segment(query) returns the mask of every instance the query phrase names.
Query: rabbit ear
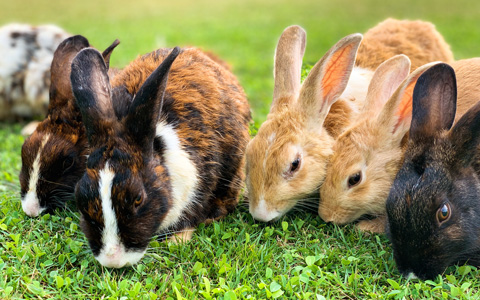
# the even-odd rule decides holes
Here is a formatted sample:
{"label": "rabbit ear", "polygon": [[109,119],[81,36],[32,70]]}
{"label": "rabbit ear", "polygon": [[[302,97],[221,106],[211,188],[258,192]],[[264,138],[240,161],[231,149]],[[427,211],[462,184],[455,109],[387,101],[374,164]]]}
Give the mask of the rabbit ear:
{"label": "rabbit ear", "polygon": [[274,66],[274,81],[275,81],[271,111],[283,105],[289,105],[297,96],[300,89],[302,61],[306,44],[306,32],[299,26],[294,25],[286,28],[279,39],[275,53]]}
{"label": "rabbit ear", "polygon": [[71,70],[71,81],[73,93],[80,109],[87,133],[88,138],[91,145],[97,145],[98,142],[103,141],[105,137],[109,134],[109,129],[116,120],[111,97],[111,89],[105,63],[100,53],[96,50],[92,48],[87,48],[78,53],[73,60]]}
{"label": "rabbit ear", "polygon": [[347,86],[351,72],[354,66],[357,50],[362,39],[362,34],[354,34],[346,37],[341,40],[328,51],[320,61],[316,63],[305,80],[301,89],[298,104],[301,110],[316,127],[323,124],[332,104],[337,101]]}
{"label": "rabbit ear", "polygon": [[110,58],[113,51],[119,44],[120,42],[117,38],[109,47],[102,52],[102,56],[105,62],[108,71],[109,68]]}
{"label": "rabbit ear", "polygon": [[449,137],[455,147],[456,152],[454,161],[456,162],[459,167],[465,167],[472,163],[472,162],[476,156],[477,150],[480,143],[480,102],[477,102],[474,106],[469,109],[458,121],[449,133]]}
{"label": "rabbit ear", "polygon": [[164,93],[166,88],[169,70],[174,61],[181,51],[179,47],[175,47],[159,66],[146,80],[135,96],[129,110],[125,124],[128,131],[136,142],[143,147],[146,147],[145,151],[147,152],[153,149],[153,140],[156,132],[156,128],[163,102]]}
{"label": "rabbit ear", "polygon": [[439,63],[435,62],[424,65],[418,68],[407,77],[400,85],[384,106],[378,118],[378,122],[379,126],[386,126],[392,128],[392,133],[398,137],[400,141],[410,128],[412,116],[412,108],[413,90],[419,78],[423,73],[434,65]]}
{"label": "rabbit ear", "polygon": [[408,76],[410,68],[410,61],[406,55],[397,55],[387,60],[378,66],[369,85],[363,109],[363,114],[377,114],[381,112],[388,101],[405,78]]}
{"label": "rabbit ear", "polygon": [[453,69],[448,65],[444,63],[439,63],[426,70],[418,79],[413,92],[412,118],[410,130],[410,139],[417,142],[432,138],[438,135],[441,131],[450,129],[453,123],[456,111],[456,101],[457,93],[455,73]]}
{"label": "rabbit ear", "polygon": [[87,39],[80,35],[75,35],[77,36],[70,37],[64,40],[57,48],[54,54],[51,66],[51,75],[50,96],[49,111],[54,108],[64,107],[66,102],[73,100],[73,97],[71,85],[69,77],[71,69],[71,64],[73,59],[78,52],[87,47],[89,47],[89,43]]}

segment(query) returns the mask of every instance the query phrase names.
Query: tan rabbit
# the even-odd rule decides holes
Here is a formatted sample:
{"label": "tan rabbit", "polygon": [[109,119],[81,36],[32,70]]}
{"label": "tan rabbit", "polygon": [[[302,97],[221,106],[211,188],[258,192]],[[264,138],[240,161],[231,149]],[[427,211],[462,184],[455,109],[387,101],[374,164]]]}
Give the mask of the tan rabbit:
{"label": "tan rabbit", "polygon": [[[334,153],[330,159],[325,180],[320,190],[319,216],[326,221],[341,224],[351,223],[366,215],[376,217],[371,220],[361,220],[358,224],[358,229],[379,232],[383,232],[385,223],[385,204],[389,191],[397,172],[403,161],[406,137],[409,130],[412,116],[412,101],[413,89],[420,75],[437,63],[430,63],[419,68],[415,71],[403,82],[392,96],[391,95],[401,80],[401,74],[405,75],[409,68],[406,57],[398,56],[387,61],[378,68],[370,84],[362,116],[337,139],[333,149]],[[457,119],[461,116],[474,104],[480,99],[480,89],[477,84],[480,80],[480,58],[459,61],[452,64],[457,74],[458,96]]]}
{"label": "tan rabbit", "polygon": [[[319,188],[325,177],[328,158],[333,152],[332,147],[337,136],[355,120],[363,105],[369,83],[373,74],[373,69],[392,55],[402,52],[380,55],[388,45],[382,45],[385,33],[376,29],[363,43],[372,53],[362,52],[365,57],[354,67],[356,53],[362,38],[361,33],[347,36],[334,45],[312,69],[302,85],[300,83],[301,66],[306,42],[306,33],[300,26],[289,26],[281,35],[276,49],[274,70],[275,84],[270,112],[266,120],[259,129],[257,135],[248,145],[246,155],[246,182],[250,213],[256,220],[269,221],[278,218],[295,206],[299,201],[317,193]],[[441,39],[437,53],[431,52],[426,61],[416,61],[420,65],[433,60],[448,60],[452,58],[449,48],[437,32],[418,32],[417,39],[418,47],[400,47],[405,41],[406,35],[394,33],[392,38],[397,41],[399,51],[430,51],[421,47],[426,41]],[[386,26],[385,32],[391,31],[389,27],[392,23],[388,22],[380,26]],[[415,57],[415,53],[404,53]],[[408,43],[416,42],[409,39]]]}
{"label": "tan rabbit", "polygon": [[407,55],[411,61],[411,72],[428,62],[437,61],[452,63],[454,60],[450,47],[432,23],[418,20],[414,21],[406,20],[398,20],[390,18],[381,22],[376,26],[368,30],[364,35],[364,40],[359,48],[357,56],[356,65],[369,69],[376,69],[379,64],[396,55],[401,54]]}

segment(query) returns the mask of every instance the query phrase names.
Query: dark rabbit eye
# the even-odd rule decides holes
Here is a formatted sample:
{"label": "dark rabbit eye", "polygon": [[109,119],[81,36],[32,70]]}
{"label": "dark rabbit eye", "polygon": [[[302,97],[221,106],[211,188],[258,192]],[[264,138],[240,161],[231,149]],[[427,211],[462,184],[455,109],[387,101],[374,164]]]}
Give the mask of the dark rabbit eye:
{"label": "dark rabbit eye", "polygon": [[360,172],[358,172],[352,175],[348,178],[348,188],[350,188],[357,185],[361,182],[362,177],[362,173]]}
{"label": "dark rabbit eye", "polygon": [[140,196],[139,196],[135,199],[134,204],[135,208],[139,208],[137,207],[140,206],[143,201],[143,198]]}
{"label": "dark rabbit eye", "polygon": [[71,156],[67,157],[66,157],[63,162],[63,172],[67,171],[68,170],[73,166],[74,162],[74,161],[73,157],[69,157]]}
{"label": "dark rabbit eye", "polygon": [[298,170],[298,169],[300,165],[300,158],[298,157],[291,163],[290,172],[292,173]]}
{"label": "dark rabbit eye", "polygon": [[437,210],[437,220],[440,224],[446,221],[450,218],[451,214],[451,208],[449,204],[447,203],[445,204]]}
{"label": "dark rabbit eye", "polygon": [[296,158],[292,161],[288,170],[283,173],[284,177],[288,179],[288,178],[292,177],[292,176],[295,172],[299,170],[301,163],[301,158],[299,154],[297,154]]}

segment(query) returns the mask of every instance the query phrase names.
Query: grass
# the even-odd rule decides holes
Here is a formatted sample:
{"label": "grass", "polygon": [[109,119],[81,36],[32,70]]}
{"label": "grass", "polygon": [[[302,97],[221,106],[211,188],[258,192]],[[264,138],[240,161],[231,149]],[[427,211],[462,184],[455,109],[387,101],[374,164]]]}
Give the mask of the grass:
{"label": "grass", "polygon": [[[198,228],[191,242],[180,244],[152,241],[148,253],[136,267],[112,270],[101,267],[92,256],[83,234],[78,227],[78,213],[68,211],[33,219],[26,217],[20,207],[18,175],[21,164],[20,151],[23,140],[19,133],[22,125],[0,124],[0,299],[36,298],[173,299],[262,299],[267,298],[332,299],[415,299],[419,298],[456,299],[474,299],[480,297],[480,270],[470,266],[451,267],[434,281],[407,280],[401,277],[396,269],[389,243],[384,236],[358,232],[351,226],[340,227],[324,224],[316,215],[297,210],[274,224],[259,224],[253,221],[246,208],[241,206],[223,221]],[[1,22],[56,23],[70,32],[86,35],[93,44],[102,50],[118,37],[122,42],[112,57],[112,64],[120,68],[138,55],[162,46],[195,45],[213,51],[230,63],[249,96],[257,126],[266,119],[273,86],[272,70],[273,53],[279,34],[287,25],[300,24],[308,31],[308,41],[305,63],[314,64],[329,47],[342,37],[353,32],[362,32],[387,17],[431,20],[450,43],[457,59],[478,56],[480,29],[477,25],[480,9],[480,2],[461,0],[452,4],[451,0],[382,2],[377,0],[356,1],[350,0],[328,1],[284,0],[246,1],[180,0],[162,3],[148,0],[80,1],[2,1]]]}

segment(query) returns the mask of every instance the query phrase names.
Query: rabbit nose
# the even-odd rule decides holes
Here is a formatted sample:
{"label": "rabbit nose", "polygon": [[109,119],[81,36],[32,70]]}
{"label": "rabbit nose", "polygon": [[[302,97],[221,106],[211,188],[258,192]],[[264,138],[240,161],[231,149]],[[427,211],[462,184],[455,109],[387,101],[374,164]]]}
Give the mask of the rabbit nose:
{"label": "rabbit nose", "polygon": [[330,211],[326,211],[320,210],[319,213],[320,216],[323,221],[327,223],[330,223],[334,221],[334,216]]}
{"label": "rabbit nose", "polygon": [[107,248],[107,250],[105,254],[108,258],[113,258],[117,257],[120,253],[120,249],[121,249],[120,245],[116,244],[117,245],[113,245]]}
{"label": "rabbit nose", "polygon": [[29,192],[22,200],[22,207],[24,211],[28,216],[32,217],[36,217],[44,210],[40,206],[39,200],[35,192]]}

